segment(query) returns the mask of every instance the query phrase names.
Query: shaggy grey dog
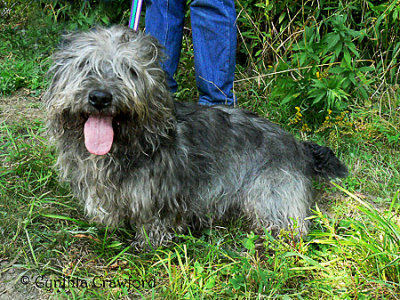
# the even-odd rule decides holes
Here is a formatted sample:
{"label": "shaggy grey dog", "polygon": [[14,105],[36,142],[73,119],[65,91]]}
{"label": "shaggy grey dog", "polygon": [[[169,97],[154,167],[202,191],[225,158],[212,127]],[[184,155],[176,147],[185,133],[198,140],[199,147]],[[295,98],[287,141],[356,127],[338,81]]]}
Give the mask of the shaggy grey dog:
{"label": "shaggy grey dog", "polygon": [[59,154],[57,163],[62,178],[69,181],[76,196],[81,199],[88,215],[104,225],[117,226],[125,219],[136,225],[138,246],[144,246],[149,241],[154,246],[164,244],[189,226],[208,226],[212,220],[241,215],[247,217],[254,229],[266,228],[270,230],[293,229],[302,234],[307,232],[306,218],[311,204],[312,188],[312,177],[334,178],[346,176],[347,170],[330,149],[306,142],[300,142],[274,124],[242,109],[220,106],[210,108],[172,101],[160,63],[163,56],[160,46],[153,37],[118,26],[107,28],[97,28],[88,32],[66,35],[59,50],[54,56],[54,64],[50,71],[53,76],[50,86],[44,97],[48,112],[48,130]]}

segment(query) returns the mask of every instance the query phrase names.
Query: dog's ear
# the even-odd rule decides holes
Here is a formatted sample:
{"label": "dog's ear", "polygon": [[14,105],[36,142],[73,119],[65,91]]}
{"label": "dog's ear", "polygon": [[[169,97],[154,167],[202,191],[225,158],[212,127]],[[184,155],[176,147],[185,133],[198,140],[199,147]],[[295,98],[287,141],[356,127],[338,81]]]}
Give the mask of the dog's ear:
{"label": "dog's ear", "polygon": [[118,25],[115,25],[110,28],[110,31],[119,32],[119,44],[126,44],[127,48],[136,53],[137,57],[143,59],[143,61],[148,63],[155,62],[160,63],[165,57],[164,52],[164,48],[156,38],[150,35],[140,31],[135,31],[129,28]]}
{"label": "dog's ear", "polygon": [[70,32],[66,31],[62,33],[61,39],[59,43],[58,48],[60,50],[61,50],[69,48],[71,46],[72,42],[75,38],[75,36],[79,33]]}
{"label": "dog's ear", "polygon": [[71,44],[72,38],[72,34],[65,34],[63,35],[62,35],[59,45],[59,47],[57,48],[64,49],[62,48],[66,48]]}
{"label": "dog's ear", "polygon": [[77,33],[65,32],[61,37],[60,41],[57,47],[55,52],[52,54],[53,66],[53,70],[56,65],[65,65],[65,62],[70,59],[71,54],[70,54],[72,46],[73,41]]}
{"label": "dog's ear", "polygon": [[138,35],[138,32],[132,30],[127,28],[124,28],[120,38],[120,41],[123,43],[128,43],[136,39]]}
{"label": "dog's ear", "polygon": [[158,40],[154,37],[148,34],[143,34],[141,40],[142,44],[146,50],[146,52],[148,55],[147,57],[148,61],[153,61],[157,63],[161,63],[166,57],[164,50],[164,48]]}

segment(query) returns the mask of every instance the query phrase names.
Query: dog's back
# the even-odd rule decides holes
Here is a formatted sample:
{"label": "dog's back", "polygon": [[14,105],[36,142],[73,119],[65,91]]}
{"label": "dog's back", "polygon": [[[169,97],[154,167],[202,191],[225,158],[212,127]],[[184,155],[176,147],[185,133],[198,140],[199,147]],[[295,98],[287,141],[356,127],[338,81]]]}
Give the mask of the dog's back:
{"label": "dog's back", "polygon": [[[213,110],[218,119],[217,126],[225,128],[212,128],[215,130],[232,130],[236,125],[238,131],[242,130],[245,134],[248,129],[247,135],[240,135],[247,138],[249,143],[254,144],[254,151],[261,143],[262,136],[267,139],[274,139],[274,135],[279,136],[279,140],[273,141],[267,144],[268,152],[271,153],[278,142],[286,143],[287,147],[298,147],[298,154],[302,153],[306,157],[292,157],[293,160],[306,160],[305,170],[305,174],[309,176],[327,179],[330,178],[343,178],[348,175],[348,171],[345,165],[338,159],[330,148],[316,144],[317,143],[296,141],[296,145],[290,145],[295,141],[292,136],[277,125],[263,118],[258,117],[255,113],[245,110],[228,106],[216,106],[209,108],[195,104],[175,102],[175,111],[178,121],[200,120],[199,116],[203,114],[210,117],[209,109]],[[286,155],[285,150],[286,147],[282,147],[276,151],[276,155]],[[214,127],[213,120],[210,118],[209,123],[205,123],[206,126]],[[247,127],[247,128],[240,128],[240,126]],[[273,159],[280,159],[278,156]],[[245,146],[246,142],[241,145]]]}

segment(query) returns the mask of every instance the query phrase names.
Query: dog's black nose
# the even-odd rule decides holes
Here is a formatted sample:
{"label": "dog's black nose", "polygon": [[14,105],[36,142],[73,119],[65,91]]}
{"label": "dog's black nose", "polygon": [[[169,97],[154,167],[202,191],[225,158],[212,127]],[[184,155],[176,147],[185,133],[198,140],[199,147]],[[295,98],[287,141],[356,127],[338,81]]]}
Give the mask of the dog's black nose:
{"label": "dog's black nose", "polygon": [[111,104],[112,100],[112,94],[106,91],[98,90],[94,90],[89,93],[89,95],[88,100],[90,104],[99,110],[101,110],[107,107]]}

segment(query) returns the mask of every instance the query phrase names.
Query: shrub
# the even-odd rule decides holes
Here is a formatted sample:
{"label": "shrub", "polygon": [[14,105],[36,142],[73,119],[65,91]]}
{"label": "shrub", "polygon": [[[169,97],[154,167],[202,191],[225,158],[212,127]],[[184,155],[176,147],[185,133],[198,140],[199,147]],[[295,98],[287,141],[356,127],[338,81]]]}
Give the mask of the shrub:
{"label": "shrub", "polygon": [[238,21],[241,39],[239,61],[240,66],[248,75],[267,76],[271,79],[268,91],[270,101],[277,103],[294,118],[296,113],[295,107],[300,107],[304,118],[300,125],[308,124],[315,129],[324,121],[328,111],[332,111],[334,117],[358,102],[362,103],[373,95],[378,95],[384,91],[386,84],[397,84],[399,69],[398,56],[400,52],[400,42],[398,21],[400,17],[400,4],[396,1],[382,1],[378,6],[368,1],[336,1],[324,0],[316,2],[268,1],[261,3],[251,0],[238,2],[239,17]]}

